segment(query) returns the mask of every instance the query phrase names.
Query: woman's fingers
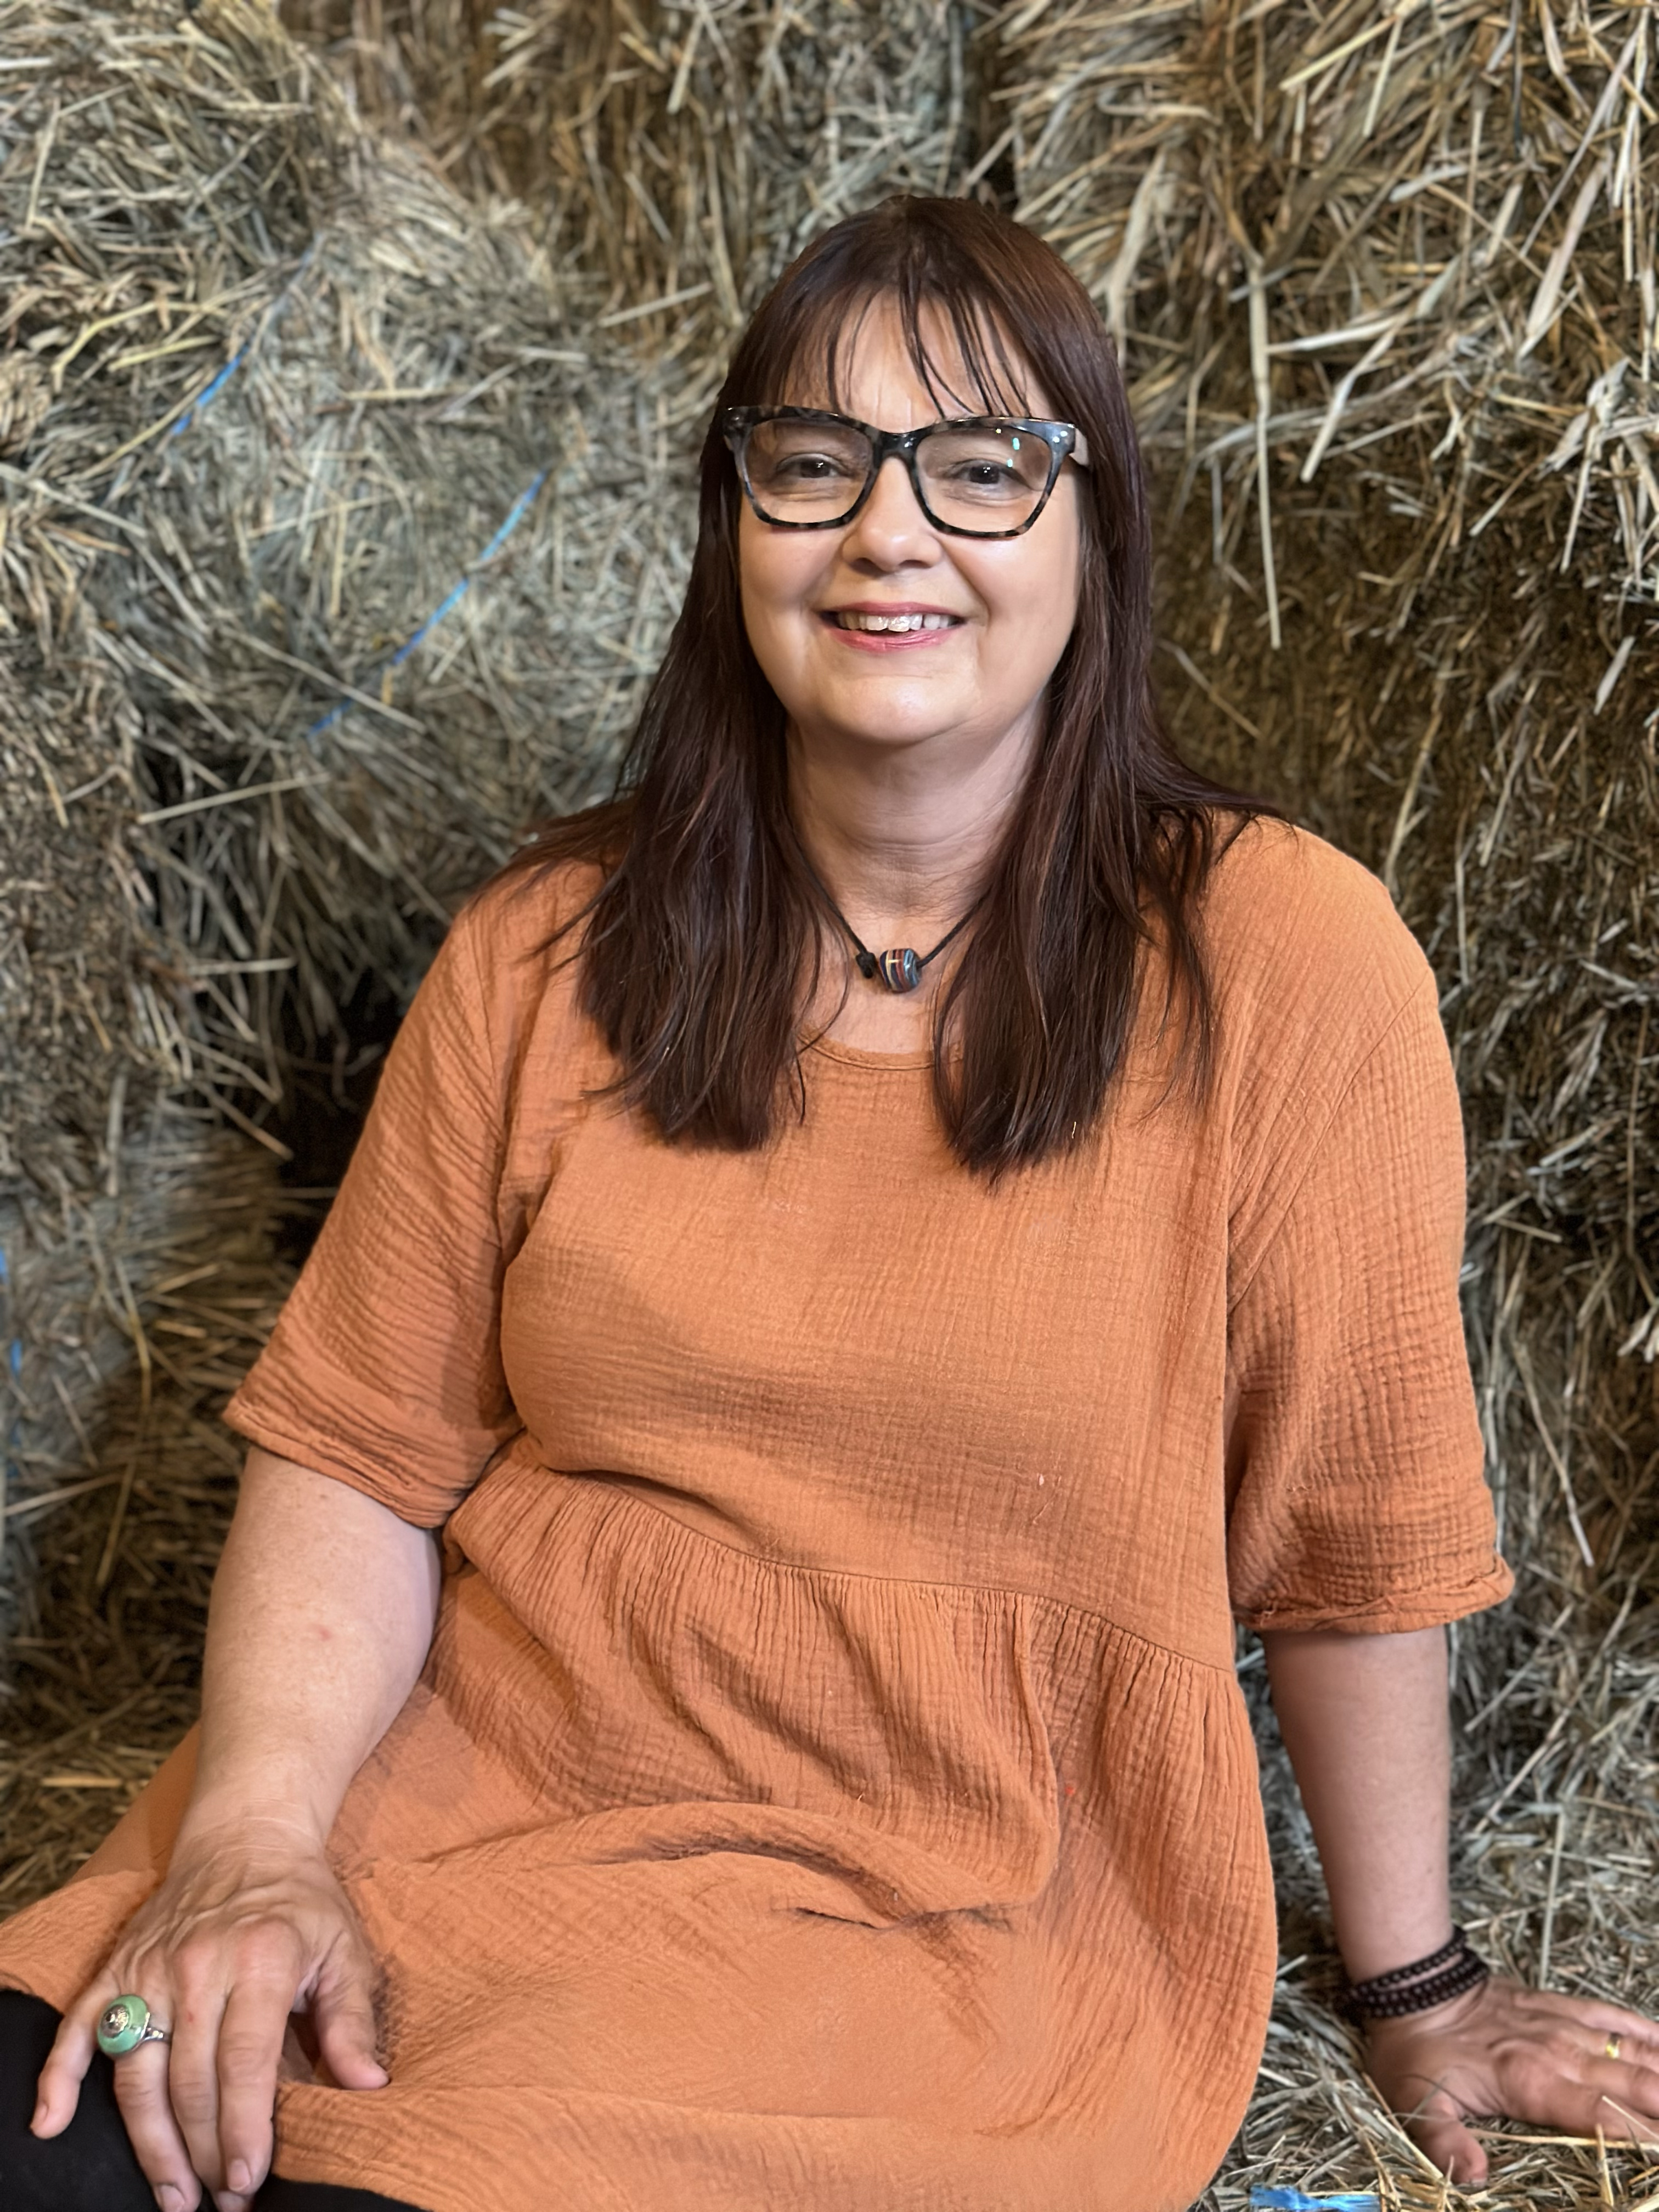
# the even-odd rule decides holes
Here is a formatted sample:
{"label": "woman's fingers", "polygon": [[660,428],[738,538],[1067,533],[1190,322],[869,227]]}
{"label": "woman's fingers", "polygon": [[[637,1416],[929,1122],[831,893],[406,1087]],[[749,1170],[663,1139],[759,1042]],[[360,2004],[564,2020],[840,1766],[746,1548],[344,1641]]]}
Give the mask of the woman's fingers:
{"label": "woman's fingers", "polygon": [[169,2087],[170,2045],[155,2044],[142,2045],[113,2063],[116,2100],[136,2157],[156,2195],[160,2212],[191,2212],[201,2203],[202,2188],[173,2108]]}
{"label": "woman's fingers", "polygon": [[1380,2089],[1426,2154],[1462,2186],[1479,2186],[1488,2172],[1485,2150],[1467,2124],[1473,2116],[1493,2112],[1572,2134],[1659,2143],[1659,2027],[1639,2013],[1611,2003],[1525,1988],[1496,1977],[1452,2018],[1404,2016],[1370,2026],[1370,2070]]}
{"label": "woman's fingers", "polygon": [[219,2192],[225,2185],[219,2149],[218,2044],[228,1994],[225,1970],[211,1954],[198,1957],[182,1946],[170,1961],[175,1978],[175,1995],[166,2087],[173,2117],[186,2147],[191,2168],[211,2191]]}
{"label": "woman's fingers", "polygon": [[1460,2188],[1478,2189],[1486,2184],[1489,2163],[1483,2146],[1466,2125],[1450,2100],[1437,2094],[1422,2112],[1407,2119],[1407,2130],[1426,2155]]}
{"label": "woman's fingers", "polygon": [[262,2184],[269,2170],[273,2148],[273,2112],[282,2051],[295,1996],[293,1961],[271,1958],[251,1962],[233,1987],[224,2010],[217,2043],[217,2146],[223,2191],[219,2199],[222,2212],[232,2212]]}
{"label": "woman's fingers", "polygon": [[38,2082],[36,2103],[30,2125],[35,2136],[46,2140],[61,2133],[73,2118],[79,2103],[80,2089],[95,2051],[95,2023],[100,2011],[120,1991],[108,1974],[97,1978],[64,2015]]}
{"label": "woman's fingers", "polygon": [[143,1996],[172,2041],[141,2045],[115,2062],[117,2100],[140,2165],[167,2212],[195,2212],[210,2191],[222,2212],[246,2212],[269,2172],[272,2156],[274,2107],[286,2036],[296,2003],[313,2014],[321,2056],[334,2080],[347,2088],[377,2089],[388,2079],[376,2056],[372,1964],[343,1892],[319,1853],[272,1863],[255,1850],[239,1856],[213,1850],[183,1866],[176,1857],[161,1891],[130,1924],[118,1953],[70,2006],[41,2074],[33,2128],[42,2137],[59,2134],[76,2112],[82,2081],[95,2054],[98,2014],[123,1990]]}
{"label": "woman's fingers", "polygon": [[1586,2076],[1589,2091],[1595,2104],[1589,2127],[1600,2126],[1608,2136],[1626,2136],[1643,2143],[1659,2143],[1659,2072],[1651,2066],[1603,2057],[1593,2061]]}
{"label": "woman's fingers", "polygon": [[320,1970],[311,1996],[311,2008],[319,2052],[333,2080],[342,2087],[367,2091],[384,2087],[390,2078],[377,2055],[378,2032],[373,2001],[372,1971],[368,1957],[357,1945],[338,1942]]}
{"label": "woman's fingers", "polygon": [[1644,2142],[1659,2142],[1659,2070],[1649,2064],[1607,2057],[1602,2047],[1588,2050],[1563,2038],[1529,2055],[1525,2064],[1511,2067],[1500,2079],[1503,2107],[1514,2118],[1580,2134],[1594,2134],[1598,2128],[1610,2137],[1627,2136]]}
{"label": "woman's fingers", "polygon": [[1517,1991],[1517,2006],[1570,2021],[1601,2044],[1612,2035],[1619,2038],[1621,2045],[1632,2046],[1634,2054],[1659,2059],[1659,2024],[1643,2014],[1605,2000],[1581,1998],[1553,1991]]}

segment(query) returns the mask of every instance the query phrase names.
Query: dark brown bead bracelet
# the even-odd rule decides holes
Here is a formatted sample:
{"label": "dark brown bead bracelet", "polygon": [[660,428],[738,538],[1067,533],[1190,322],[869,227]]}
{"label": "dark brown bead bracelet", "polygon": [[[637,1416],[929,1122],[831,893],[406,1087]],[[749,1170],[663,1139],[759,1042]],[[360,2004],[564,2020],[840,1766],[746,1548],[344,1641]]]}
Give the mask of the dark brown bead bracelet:
{"label": "dark brown bead bracelet", "polygon": [[1469,1945],[1463,1930],[1455,1927],[1450,1942],[1423,1959],[1360,1983],[1348,1984],[1346,2002],[1363,2016],[1371,2019],[1404,2016],[1437,2006],[1476,1988],[1489,1978],[1490,1969]]}

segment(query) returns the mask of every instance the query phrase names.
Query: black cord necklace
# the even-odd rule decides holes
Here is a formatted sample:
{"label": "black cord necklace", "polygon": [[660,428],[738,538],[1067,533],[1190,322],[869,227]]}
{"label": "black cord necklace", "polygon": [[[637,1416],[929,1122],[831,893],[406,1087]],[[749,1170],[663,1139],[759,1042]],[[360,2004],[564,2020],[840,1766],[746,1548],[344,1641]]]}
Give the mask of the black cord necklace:
{"label": "black cord necklace", "polygon": [[902,994],[915,991],[921,984],[922,971],[946,949],[971,920],[982,901],[982,893],[930,951],[922,957],[907,945],[874,953],[865,945],[802,853],[802,858],[808,873],[831,912],[852,943],[859,971],[868,980],[879,981],[890,992]]}

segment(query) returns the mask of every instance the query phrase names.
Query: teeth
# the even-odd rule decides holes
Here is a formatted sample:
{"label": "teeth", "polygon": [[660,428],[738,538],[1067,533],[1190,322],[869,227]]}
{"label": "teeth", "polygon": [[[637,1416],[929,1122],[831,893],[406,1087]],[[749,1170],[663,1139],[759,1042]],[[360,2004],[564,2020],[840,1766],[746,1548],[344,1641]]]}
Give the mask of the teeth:
{"label": "teeth", "polygon": [[887,616],[861,612],[842,611],[835,617],[840,626],[855,630],[876,632],[904,632],[925,629],[937,629],[951,626],[955,618],[945,614],[900,614]]}

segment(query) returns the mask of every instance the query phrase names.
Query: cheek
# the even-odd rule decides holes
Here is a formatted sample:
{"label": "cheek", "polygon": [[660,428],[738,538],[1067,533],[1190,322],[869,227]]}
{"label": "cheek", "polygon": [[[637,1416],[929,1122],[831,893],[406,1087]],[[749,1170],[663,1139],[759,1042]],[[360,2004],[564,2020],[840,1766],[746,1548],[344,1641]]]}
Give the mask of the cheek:
{"label": "cheek", "polygon": [[1057,546],[1022,548],[1042,556],[986,575],[980,587],[992,614],[990,629],[996,640],[996,666],[1006,671],[1010,683],[1043,682],[1064,650],[1075,621],[1079,585],[1079,565],[1076,547],[1061,541]]}
{"label": "cheek", "polygon": [[804,617],[809,611],[824,556],[810,533],[772,532],[746,514],[740,525],[738,547],[740,598],[747,622],[772,629]]}

